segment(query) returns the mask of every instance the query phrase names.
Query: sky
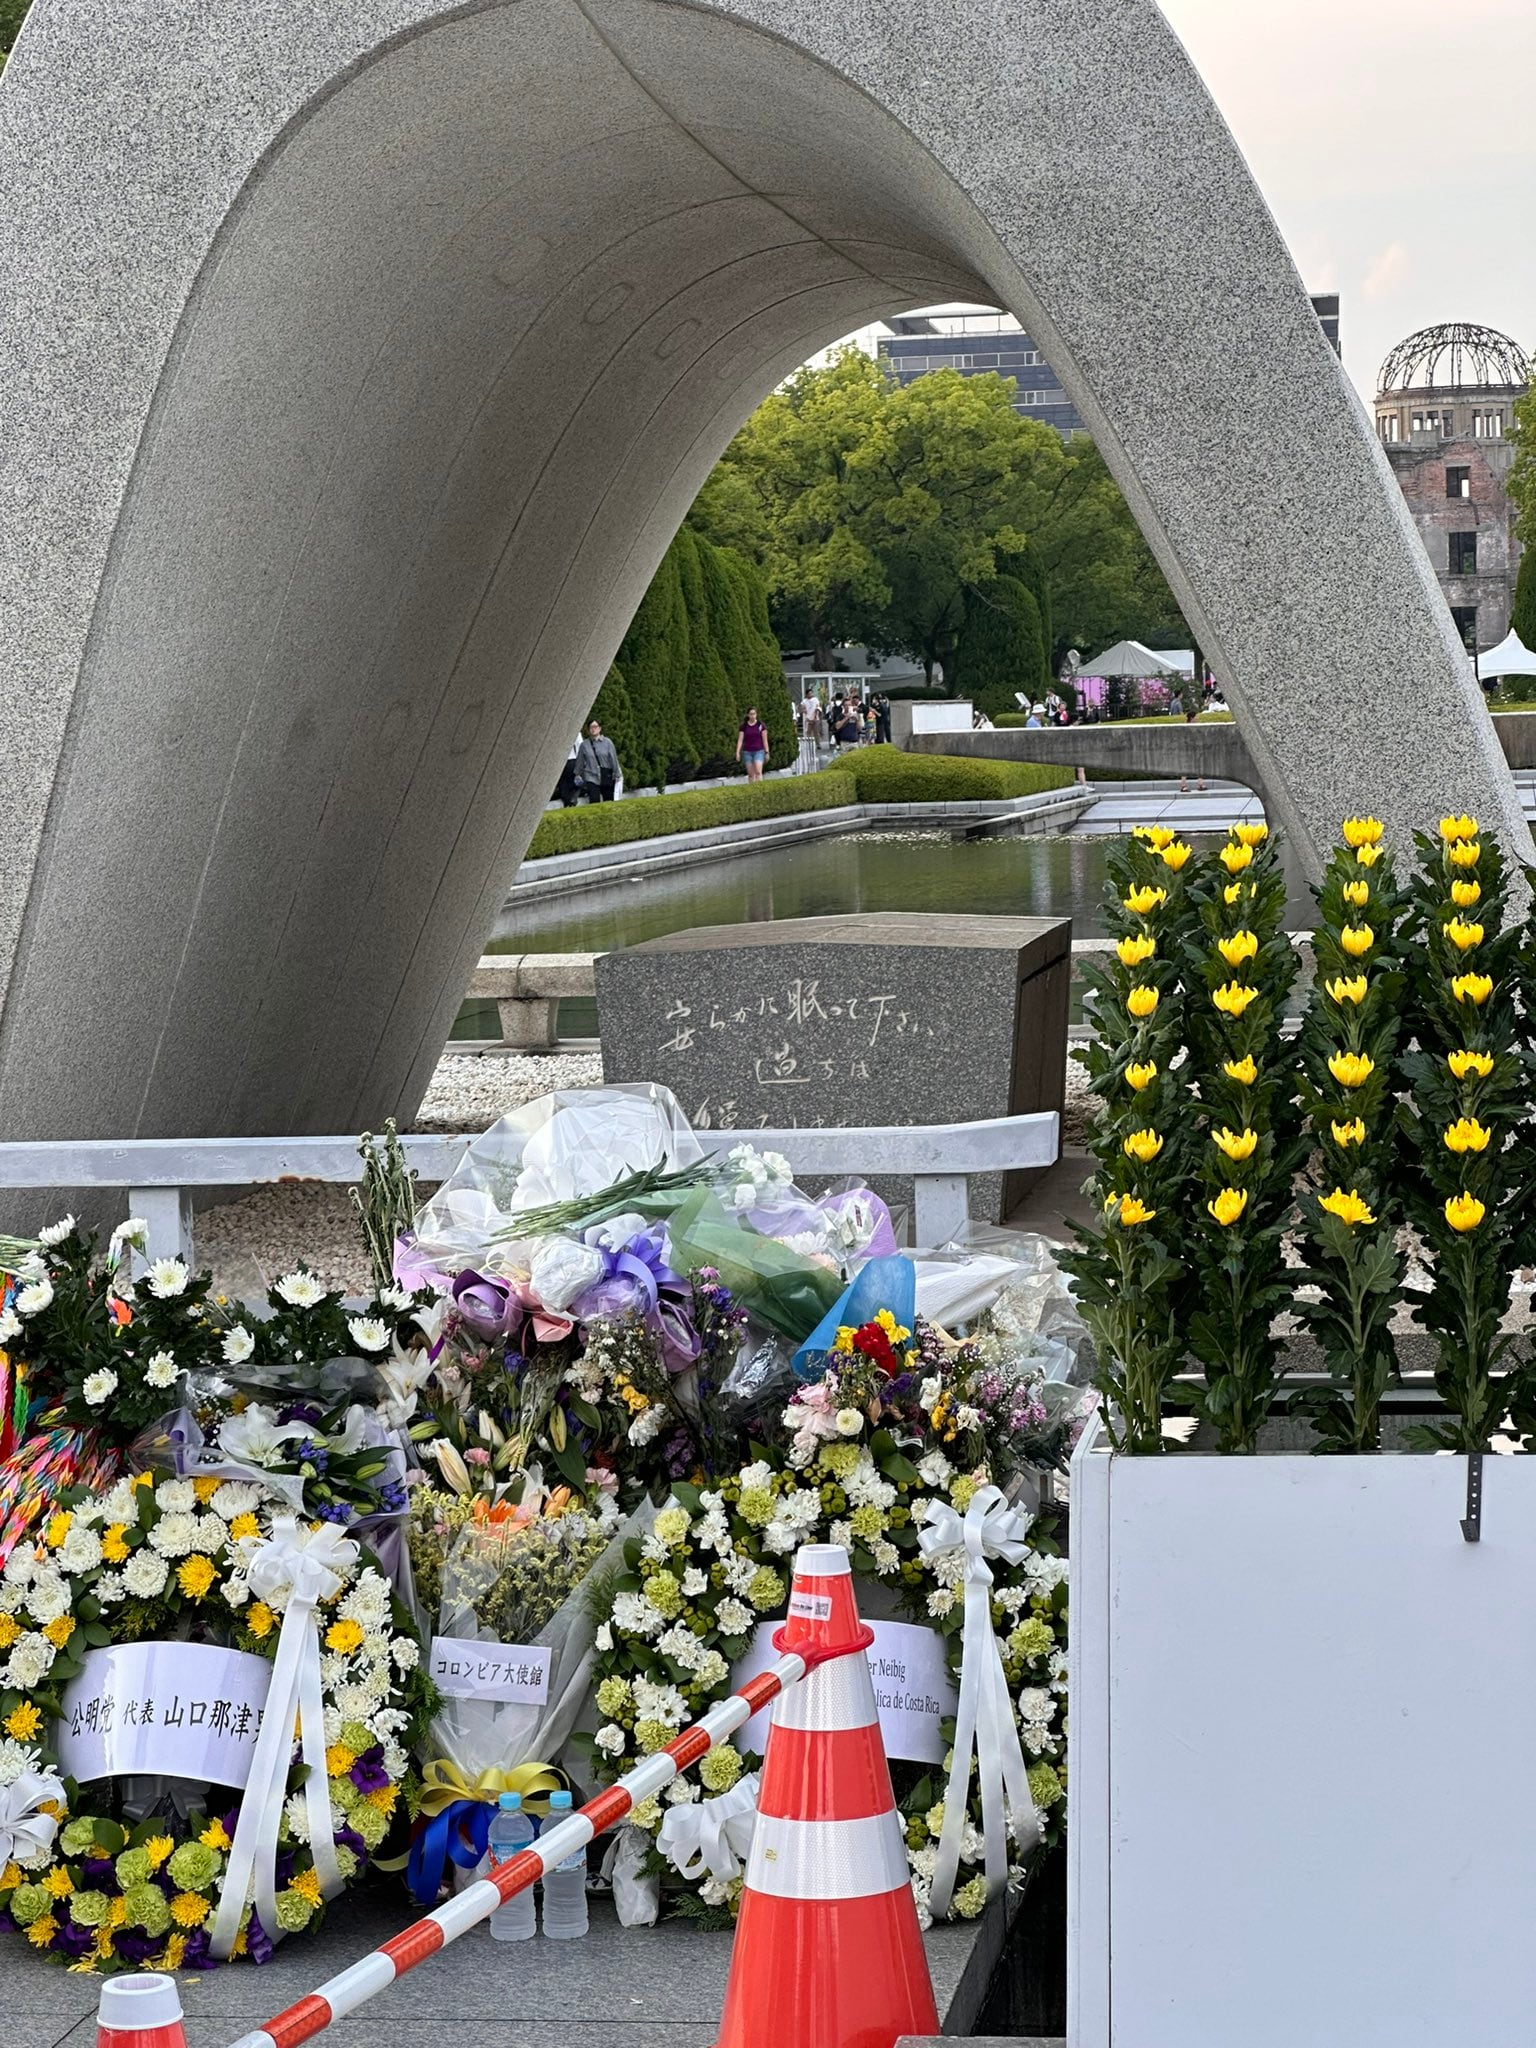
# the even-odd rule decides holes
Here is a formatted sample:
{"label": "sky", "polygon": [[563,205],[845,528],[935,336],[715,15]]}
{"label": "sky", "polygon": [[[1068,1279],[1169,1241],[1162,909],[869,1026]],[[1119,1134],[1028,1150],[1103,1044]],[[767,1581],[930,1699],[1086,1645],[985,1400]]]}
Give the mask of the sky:
{"label": "sky", "polygon": [[1247,158],[1310,292],[1340,292],[1344,364],[1369,404],[1380,365],[1391,346],[1422,327],[1456,319],[1495,327],[1536,351],[1536,0],[1295,0],[1160,0]]}

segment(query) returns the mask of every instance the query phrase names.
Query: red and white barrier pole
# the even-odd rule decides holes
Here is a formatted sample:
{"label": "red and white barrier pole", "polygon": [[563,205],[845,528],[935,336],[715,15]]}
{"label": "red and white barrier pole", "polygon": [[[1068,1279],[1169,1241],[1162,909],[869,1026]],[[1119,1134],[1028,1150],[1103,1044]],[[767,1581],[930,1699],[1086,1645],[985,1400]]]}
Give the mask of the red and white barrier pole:
{"label": "red and white barrier pole", "polygon": [[258,2029],[241,2037],[232,2048],[295,2048],[368,2000],[413,1967],[484,1920],[502,1903],[529,1888],[545,1873],[626,1818],[635,1805],[651,1797],[818,1664],[857,1645],[821,1652],[810,1645],[786,1654],[686,1730],[568,1818],[541,1833],[535,1842],[459,1893]]}

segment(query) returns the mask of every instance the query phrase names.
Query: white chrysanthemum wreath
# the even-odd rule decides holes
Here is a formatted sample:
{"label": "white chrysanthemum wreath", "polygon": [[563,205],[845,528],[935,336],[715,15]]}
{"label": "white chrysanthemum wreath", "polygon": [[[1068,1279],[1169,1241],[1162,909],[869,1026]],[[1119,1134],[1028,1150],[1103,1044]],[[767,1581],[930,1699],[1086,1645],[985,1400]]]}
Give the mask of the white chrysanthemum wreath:
{"label": "white chrysanthemum wreath", "polygon": [[[210,1967],[224,1951],[265,1961],[275,1939],[313,1925],[330,1893],[358,1875],[390,1827],[428,1695],[414,1630],[381,1571],[331,1524],[299,1525],[269,1493],[249,1482],[140,1476],[120,1480],[104,1495],[65,1493],[33,1546],[14,1549],[0,1573],[0,1919],[41,1951],[86,1972]],[[102,1742],[168,1717],[167,1681],[110,1698],[110,1663],[86,1664],[93,1652],[158,1642],[190,1646],[166,1667],[173,1676],[195,1664],[194,1644],[273,1661],[285,1625],[310,1637],[325,1725],[306,1745],[324,1769],[306,1774],[299,1750],[277,1733],[260,1742],[266,1678],[240,1698],[195,1698],[195,1684],[180,1685],[175,1704],[199,1725],[196,1741],[245,1741],[255,1749],[246,1794],[211,1785],[200,1796],[183,1782],[151,1784],[146,1807],[143,1778],[100,1776],[80,1785],[67,1774],[79,1717]],[[264,1755],[270,1766],[265,1822],[241,1819]],[[218,1912],[232,1864],[241,1871],[242,1911]],[[330,1843],[311,1839],[329,1800]],[[247,1901],[267,1897],[271,1926]]]}

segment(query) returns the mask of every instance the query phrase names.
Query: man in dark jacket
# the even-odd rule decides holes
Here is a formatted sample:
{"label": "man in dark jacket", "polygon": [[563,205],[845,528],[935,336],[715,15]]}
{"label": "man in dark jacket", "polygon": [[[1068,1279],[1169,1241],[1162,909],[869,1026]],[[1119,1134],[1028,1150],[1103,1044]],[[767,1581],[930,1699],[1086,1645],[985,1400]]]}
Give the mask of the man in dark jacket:
{"label": "man in dark jacket", "polygon": [[577,752],[576,779],[582,793],[588,802],[613,801],[620,763],[613,742],[604,735],[599,721],[593,718]]}

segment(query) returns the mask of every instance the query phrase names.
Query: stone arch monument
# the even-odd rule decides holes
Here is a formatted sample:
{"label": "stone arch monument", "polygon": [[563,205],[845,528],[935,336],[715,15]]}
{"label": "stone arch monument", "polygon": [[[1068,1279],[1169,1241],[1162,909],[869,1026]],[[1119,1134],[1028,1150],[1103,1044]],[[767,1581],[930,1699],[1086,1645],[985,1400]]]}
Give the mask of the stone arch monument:
{"label": "stone arch monument", "polygon": [[1523,835],[1516,796],[1401,500],[1245,165],[1153,0],[231,0],[36,0],[0,89],[0,588],[0,817],[0,1130],[10,1137],[351,1129],[414,1108],[569,739],[667,542],[724,443],[755,402],[815,347],[885,313],[953,297],[1002,304],[1038,336],[1095,434],[1230,691],[1279,817],[1307,851],[1349,801],[1407,824],[1443,798]]}

